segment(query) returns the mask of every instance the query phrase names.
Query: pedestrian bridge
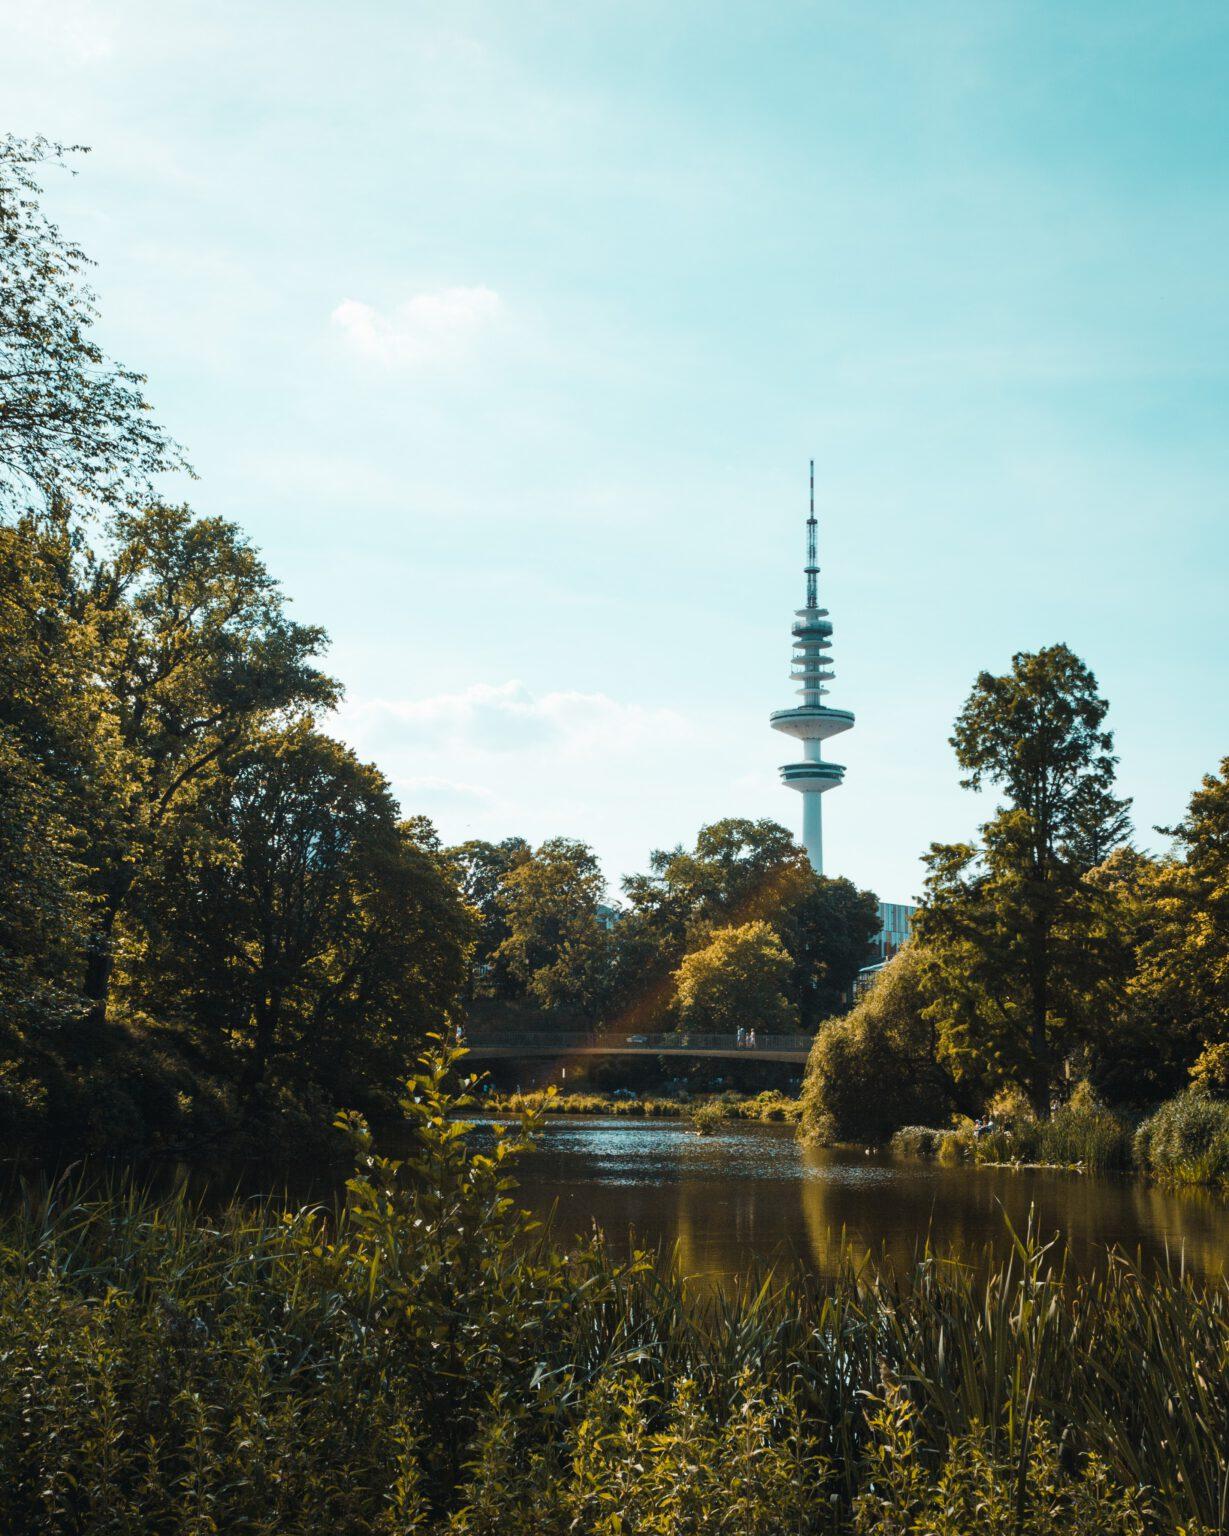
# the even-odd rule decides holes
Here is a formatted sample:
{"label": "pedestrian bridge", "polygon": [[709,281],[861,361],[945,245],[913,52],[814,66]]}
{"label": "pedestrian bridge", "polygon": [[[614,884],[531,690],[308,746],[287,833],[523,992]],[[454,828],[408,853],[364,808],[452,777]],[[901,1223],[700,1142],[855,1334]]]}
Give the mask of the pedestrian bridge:
{"label": "pedestrian bridge", "polygon": [[736,1035],[688,1032],[652,1034],[611,1031],[485,1031],[465,1040],[469,1056],[476,1060],[517,1059],[527,1057],[627,1056],[752,1059],[805,1064],[813,1041],[811,1036],[799,1034],[757,1034],[755,1045],[740,1044]]}

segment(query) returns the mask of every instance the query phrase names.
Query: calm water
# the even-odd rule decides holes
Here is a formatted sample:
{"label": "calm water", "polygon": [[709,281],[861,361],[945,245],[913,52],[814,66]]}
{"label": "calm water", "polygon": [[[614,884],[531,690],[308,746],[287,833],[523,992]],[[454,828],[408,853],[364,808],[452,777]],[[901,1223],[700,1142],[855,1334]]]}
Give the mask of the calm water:
{"label": "calm water", "polygon": [[620,1248],[633,1228],[641,1245],[676,1244],[684,1272],[711,1282],[736,1276],[765,1258],[830,1273],[837,1262],[842,1232],[857,1251],[882,1250],[905,1263],[929,1232],[936,1242],[973,1252],[992,1242],[1001,1251],[1009,1243],[1003,1213],[1022,1231],[1033,1206],[1041,1233],[1064,1235],[1075,1267],[1091,1269],[1111,1244],[1151,1261],[1179,1253],[1200,1274],[1229,1274],[1229,1202],[1207,1193],[1174,1194],[1132,1179],[1042,1171],[962,1168],[893,1161],[886,1156],[799,1147],[789,1126],[730,1122],[713,1136],[701,1137],[682,1122],[576,1118],[553,1119],[540,1144],[519,1165],[520,1201],[541,1214],[554,1209],[561,1232],[581,1232],[596,1221]]}

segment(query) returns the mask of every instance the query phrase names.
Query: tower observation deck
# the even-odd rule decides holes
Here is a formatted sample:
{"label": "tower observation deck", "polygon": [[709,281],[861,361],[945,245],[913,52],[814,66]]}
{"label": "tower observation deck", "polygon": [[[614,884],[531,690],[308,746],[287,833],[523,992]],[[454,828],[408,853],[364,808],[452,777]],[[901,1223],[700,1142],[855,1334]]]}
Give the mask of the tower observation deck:
{"label": "tower observation deck", "polygon": [[818,606],[817,524],[814,507],[814,463],[810,470],[810,511],[807,523],[806,606],[798,611],[792,628],[794,652],[791,676],[800,683],[801,705],[772,713],[770,720],[772,727],[802,741],[803,760],[781,766],[782,782],[803,795],[803,844],[816,873],[823,873],[822,794],[843,782],[844,766],[822,759],[821,742],[854,726],[854,714],[825,706],[823,699],[834,676],[830,652],[833,626],[826,610]]}

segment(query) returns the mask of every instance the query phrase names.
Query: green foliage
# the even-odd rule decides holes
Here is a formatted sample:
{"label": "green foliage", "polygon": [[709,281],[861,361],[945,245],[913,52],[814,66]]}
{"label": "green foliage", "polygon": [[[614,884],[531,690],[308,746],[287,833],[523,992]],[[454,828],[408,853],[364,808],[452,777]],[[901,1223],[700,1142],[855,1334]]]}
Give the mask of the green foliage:
{"label": "green foliage", "polygon": [[606,888],[596,856],[586,844],[560,837],[547,840],[529,856],[515,861],[501,880],[501,906],[507,934],[494,954],[524,991],[545,1009],[570,1009],[592,1017],[604,993],[610,944],[597,912]]}
{"label": "green foliage", "polygon": [[1190,1069],[1191,1084],[1212,1098],[1229,1099],[1229,1042],[1221,1041],[1205,1047]]}
{"label": "green foliage", "polygon": [[677,1002],[672,976],[687,955],[705,947],[716,930],[762,920],[773,927],[793,962],[785,991],[805,1030],[844,1006],[860,968],[868,963],[878,920],[877,898],[846,880],[817,877],[788,829],[772,821],[728,818],[702,828],[692,852],[680,847],[651,854],[649,872],[624,879],[630,909],[618,928],[613,994],[618,1012],[638,1028],[663,1028]]}
{"label": "green foliage", "polygon": [[1108,708],[1089,669],[1065,645],[1015,655],[1011,672],[1000,677],[982,672],[957,721],[952,741],[968,788],[998,785],[1008,801],[982,829],[981,844],[931,845],[926,901],[914,928],[936,971],[934,1012],[950,1056],[969,1059],[985,1075],[1024,1087],[1039,1118],[1047,1118],[1060,1063],[1078,1046],[1096,1041],[1107,1008],[1124,981],[1105,891],[1086,876],[1126,836],[1126,802],[1115,799],[1112,736],[1102,727]]}
{"label": "green foliage", "polygon": [[784,993],[791,962],[772,927],[760,919],[739,926],[715,930],[708,944],[686,956],[676,973],[679,1014],[685,1025],[702,1032],[734,1033],[740,1026],[767,1034],[789,1032],[797,1022]]}
{"label": "green foliage", "polygon": [[703,1299],[660,1262],[614,1266],[597,1245],[564,1251],[517,1211],[511,1179],[519,1133],[475,1136],[458,1117],[473,1105],[452,1052],[429,1057],[406,1091],[403,1159],[379,1156],[361,1119],[346,1117],[358,1164],[339,1212],[238,1205],[207,1212],[178,1191],[159,1197],[127,1186],[88,1195],[61,1184],[0,1215],[0,1528],[22,1532],[301,1531],[485,1533],[781,1533],[1028,1531],[1216,1532],[1227,1520],[1222,1448],[1229,1437],[1229,1296],[1178,1271],[1148,1278],[1120,1259],[1091,1279],[1064,1279],[1060,1257],[1027,1234],[989,1275],[928,1253],[905,1275],[853,1257],[832,1279],[757,1284]]}
{"label": "green foliage", "polygon": [[653,1094],[630,1097],[580,1091],[560,1092],[549,1089],[486,1095],[480,1101],[484,1112],[514,1115],[543,1112],[552,1115],[577,1115],[634,1118],[685,1118],[691,1115],[699,1103],[713,1103],[722,1117],[763,1122],[795,1122],[801,1114],[799,1100],[770,1088],[746,1097],[729,1091],[708,1099],[677,1098]]}
{"label": "green foliage", "polygon": [[[1158,863],[1143,894],[1145,906],[1139,925],[1137,969],[1131,984],[1132,1003],[1150,1025],[1144,1048],[1178,1050],[1182,1067],[1190,1068],[1203,1049],[1229,1043],[1229,760],[1221,762],[1219,774],[1206,776],[1191,798],[1187,816],[1172,833],[1183,856]],[[1214,1068],[1215,1057],[1209,1057],[1206,1067],[1209,1083],[1224,1079],[1224,1070]]]}
{"label": "green foliage", "polygon": [[233,1053],[232,1073],[252,1084],[276,1077],[330,1084],[340,1096],[371,1100],[372,1086],[394,1082],[425,1033],[441,1029],[464,981],[469,922],[441,855],[416,840],[412,827],[398,825],[396,803],[381,773],[301,721],[260,734],[197,797],[192,816],[176,824],[164,857],[144,873],[137,892],[141,911],[140,946],[131,946],[124,977],[126,995],[163,1018],[181,1017],[218,1057]]}
{"label": "green foliage", "polygon": [[933,1455],[919,1431],[917,1411],[900,1385],[889,1383],[871,1418],[870,1489],[855,1500],[853,1527],[856,1536],[970,1536],[974,1532],[999,1536],[1142,1536],[1149,1529],[1147,1500],[1142,1492],[1117,1487],[1103,1460],[1089,1455],[1074,1476],[1063,1464],[1062,1450],[1043,1423],[1014,1458],[978,1424],[950,1439],[936,1474]]}
{"label": "green foliage", "polygon": [[65,168],[67,154],[84,153],[81,146],[64,147],[40,137],[29,140],[6,134],[0,146],[0,513],[59,492],[106,506],[149,493],[153,478],[166,470],[186,467],[179,451],[152,419],[141,389],[145,377],[108,359],[91,335],[98,314],[85,278],[89,258],[41,212],[39,175],[43,167]]}
{"label": "green foliage", "polygon": [[509,971],[500,948],[509,935],[505,901],[504,882],[509,874],[531,857],[529,843],[518,837],[510,837],[497,844],[482,840],[471,840],[447,850],[447,857],[455,869],[463,899],[479,916],[468,987],[469,998],[486,997],[504,1000],[523,994],[523,990]]}
{"label": "green foliage", "polygon": [[699,1135],[710,1135],[716,1131],[725,1117],[721,1105],[711,1100],[693,1107],[690,1117],[693,1128]]}
{"label": "green foliage", "polygon": [[1141,1169],[1180,1183],[1229,1184],[1229,1103],[1211,1098],[1198,1089],[1192,1089],[1166,1102],[1137,1129],[1134,1142],[1135,1157]]}
{"label": "green foliage", "polygon": [[832,1020],[821,1028],[811,1052],[802,1094],[802,1132],[809,1139],[824,1143],[886,1141],[899,1127],[915,1120],[939,1121],[949,1117],[957,1088],[940,1053],[938,1035],[928,1013],[925,957],[912,943],[900,952],[876,978],[868,991],[846,1017]]}

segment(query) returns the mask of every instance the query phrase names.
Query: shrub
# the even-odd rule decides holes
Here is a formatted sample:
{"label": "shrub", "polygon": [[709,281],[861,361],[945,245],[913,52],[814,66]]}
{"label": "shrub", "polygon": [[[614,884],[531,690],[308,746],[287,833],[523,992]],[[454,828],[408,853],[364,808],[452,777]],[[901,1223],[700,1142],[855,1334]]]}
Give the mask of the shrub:
{"label": "shrub", "polygon": [[859,1495],[854,1504],[853,1530],[856,1536],[1020,1536],[1143,1536],[1148,1529],[1146,1503],[1139,1493],[1117,1486],[1102,1458],[1090,1455],[1074,1477],[1063,1465],[1058,1444],[1044,1422],[1014,1450],[977,1422],[948,1441],[938,1468],[916,1409],[899,1385],[889,1384],[870,1416],[873,1436],[867,1458],[870,1490]]}
{"label": "shrub", "polygon": [[715,1132],[726,1116],[723,1106],[718,1103],[710,1101],[697,1106],[691,1112],[691,1120],[694,1130],[700,1135],[709,1135]]}
{"label": "shrub", "polygon": [[870,989],[850,1014],[822,1025],[812,1049],[803,1086],[801,1124],[804,1138],[821,1143],[858,1142],[879,1144],[887,1141],[900,1126],[946,1120],[953,1109],[946,1078],[934,1055],[932,1030],[924,1015],[920,954],[908,945],[875,980]]}
{"label": "shrub", "polygon": [[1229,1183],[1229,1103],[1213,1099],[1197,1089],[1190,1089],[1165,1103],[1137,1129],[1134,1140],[1135,1159],[1142,1169],[1181,1183]]}
{"label": "shrub", "polygon": [[1089,1170],[1104,1171],[1130,1167],[1132,1158],[1132,1133],[1121,1119],[1092,1096],[1091,1092],[1081,1085],[1068,1103],[1055,1112],[1048,1121],[1036,1123],[1034,1128],[1035,1148],[1032,1155],[1035,1160],[1066,1166],[1080,1165]]}
{"label": "shrub", "polygon": [[916,1159],[933,1160],[938,1156],[941,1143],[946,1133],[941,1130],[920,1126],[904,1126],[893,1133],[890,1143],[891,1152],[899,1156]]}

